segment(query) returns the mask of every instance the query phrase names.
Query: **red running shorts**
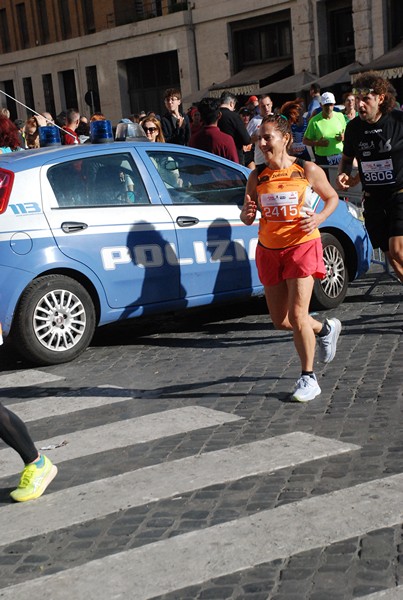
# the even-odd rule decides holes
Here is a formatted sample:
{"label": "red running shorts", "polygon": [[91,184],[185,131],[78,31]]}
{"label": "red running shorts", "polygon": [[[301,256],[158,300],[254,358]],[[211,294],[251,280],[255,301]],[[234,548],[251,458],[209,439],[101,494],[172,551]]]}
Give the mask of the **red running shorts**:
{"label": "red running shorts", "polygon": [[258,243],[256,250],[256,262],[259,278],[261,282],[264,286],[273,286],[278,284],[287,279],[302,278],[313,276],[314,278],[323,279],[326,274],[326,270],[323,258],[323,250],[321,240],[322,239],[318,238],[313,240],[287,248],[281,249],[269,249]]}

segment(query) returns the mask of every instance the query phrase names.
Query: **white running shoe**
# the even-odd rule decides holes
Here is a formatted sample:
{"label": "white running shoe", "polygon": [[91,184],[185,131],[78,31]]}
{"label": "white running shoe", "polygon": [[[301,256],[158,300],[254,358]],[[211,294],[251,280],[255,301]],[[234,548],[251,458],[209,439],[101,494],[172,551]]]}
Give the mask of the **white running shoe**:
{"label": "white running shoe", "polygon": [[317,396],[321,394],[321,390],[319,386],[315,375],[312,376],[308,375],[301,375],[301,376],[296,383],[296,387],[291,397],[294,401],[301,402],[307,402],[314,399]]}
{"label": "white running shoe", "polygon": [[330,327],[330,333],[323,337],[317,337],[317,341],[319,349],[319,360],[324,363],[329,363],[334,359],[336,351],[338,339],[341,331],[341,322],[336,318],[332,318],[330,319],[326,319],[326,321]]}

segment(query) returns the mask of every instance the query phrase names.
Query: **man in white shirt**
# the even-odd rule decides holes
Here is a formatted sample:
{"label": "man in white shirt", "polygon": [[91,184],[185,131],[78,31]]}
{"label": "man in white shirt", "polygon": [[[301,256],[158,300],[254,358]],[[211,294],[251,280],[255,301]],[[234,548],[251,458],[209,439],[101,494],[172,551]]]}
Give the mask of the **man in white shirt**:
{"label": "man in white shirt", "polygon": [[310,94],[311,100],[308,106],[307,113],[307,119],[311,118],[321,107],[321,93],[320,86],[316,83],[312,83],[310,87]]}
{"label": "man in white shirt", "polygon": [[247,131],[251,138],[252,143],[254,143],[254,162],[256,166],[264,163],[264,156],[259,147],[258,143],[259,133],[259,129],[262,121],[264,117],[272,114],[273,103],[269,95],[266,94],[259,97],[259,109],[260,115],[252,118],[249,122],[247,127]]}

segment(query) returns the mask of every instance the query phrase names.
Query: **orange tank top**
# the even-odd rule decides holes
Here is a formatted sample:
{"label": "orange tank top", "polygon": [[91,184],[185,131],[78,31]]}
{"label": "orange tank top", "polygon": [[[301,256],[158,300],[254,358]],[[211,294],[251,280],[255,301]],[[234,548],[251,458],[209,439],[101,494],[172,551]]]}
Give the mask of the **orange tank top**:
{"label": "orange tank top", "polygon": [[257,189],[258,199],[258,205],[262,215],[259,224],[259,242],[264,246],[271,249],[285,248],[303,243],[320,237],[319,229],[315,229],[311,234],[305,234],[300,228],[300,220],[305,215],[304,210],[308,208],[314,212],[318,205],[320,198],[312,189],[305,175],[304,167],[295,161],[289,168],[277,170],[271,170],[267,166],[259,173]]}

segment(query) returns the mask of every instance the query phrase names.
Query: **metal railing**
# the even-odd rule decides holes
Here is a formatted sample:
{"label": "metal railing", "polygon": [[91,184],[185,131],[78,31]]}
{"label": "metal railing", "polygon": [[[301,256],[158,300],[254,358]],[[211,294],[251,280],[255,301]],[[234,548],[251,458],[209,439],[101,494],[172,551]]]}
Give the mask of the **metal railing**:
{"label": "metal railing", "polygon": [[356,206],[362,209],[362,187],[360,182],[356,186],[352,187],[345,191],[338,190],[336,186],[336,180],[338,172],[338,165],[332,165],[328,166],[320,165],[328,174],[329,180],[332,186],[338,193],[340,198],[350,202]]}

